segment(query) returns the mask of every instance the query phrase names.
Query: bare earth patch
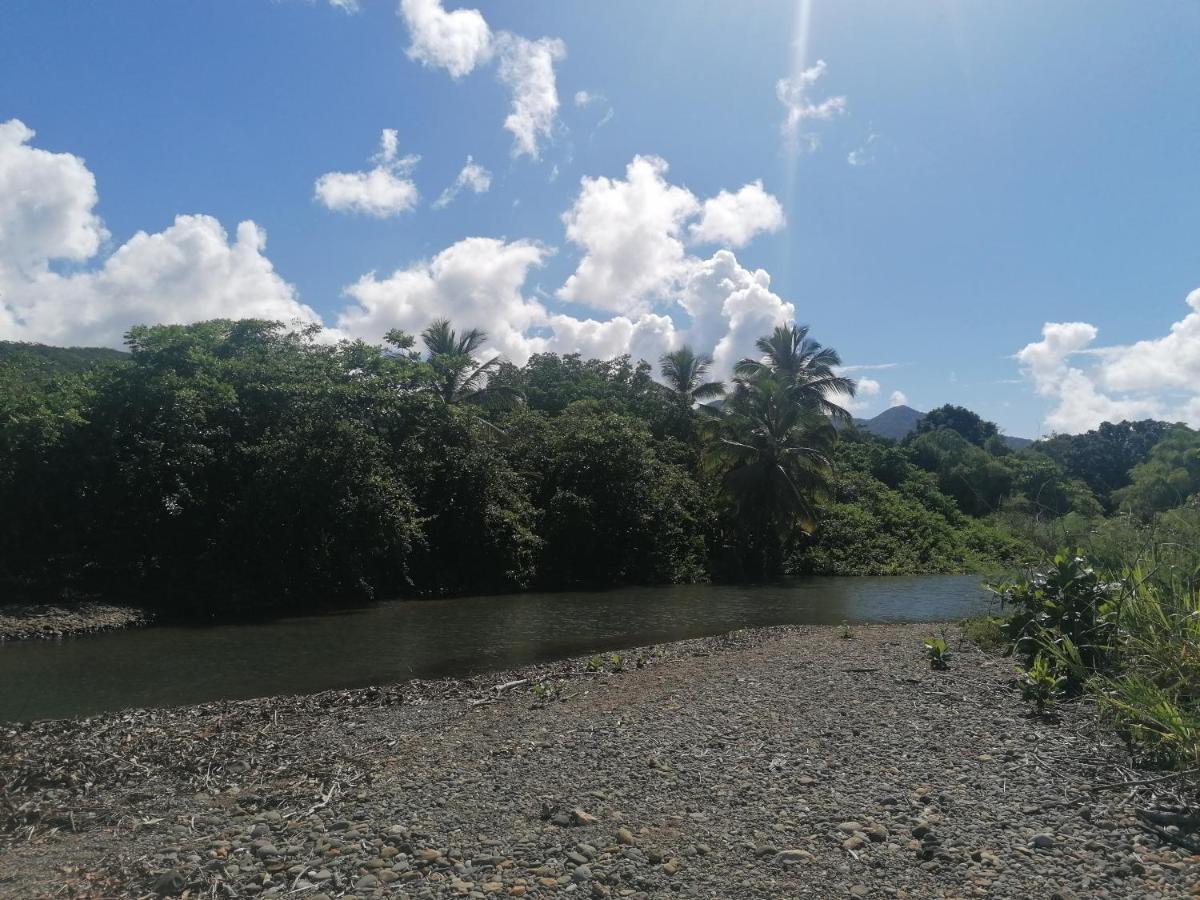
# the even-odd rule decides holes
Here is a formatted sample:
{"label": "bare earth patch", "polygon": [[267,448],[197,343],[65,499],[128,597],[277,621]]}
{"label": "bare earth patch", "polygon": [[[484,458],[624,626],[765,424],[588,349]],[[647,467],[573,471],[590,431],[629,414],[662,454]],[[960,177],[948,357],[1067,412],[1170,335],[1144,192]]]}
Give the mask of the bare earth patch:
{"label": "bare earth patch", "polygon": [[83,720],[0,726],[0,897],[182,895],[214,897],[668,897],[1188,897],[1200,879],[1200,857],[1151,833],[1135,810],[1171,801],[1177,780],[1130,773],[1122,746],[1085,705],[1065,706],[1056,722],[1033,718],[1010,687],[1011,663],[975,649],[951,629],[951,669],[931,672],[920,647],[929,626],[857,626],[847,640],[836,627],[765,629],[474,678],[161,710],[135,710]]}

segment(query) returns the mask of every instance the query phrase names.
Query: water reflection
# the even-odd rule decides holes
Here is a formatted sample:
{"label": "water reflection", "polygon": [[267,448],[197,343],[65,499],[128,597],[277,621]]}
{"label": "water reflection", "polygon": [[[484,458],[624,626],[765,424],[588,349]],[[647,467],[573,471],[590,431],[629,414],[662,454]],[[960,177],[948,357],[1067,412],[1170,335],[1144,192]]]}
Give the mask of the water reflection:
{"label": "water reflection", "polygon": [[749,587],[700,585],[557,594],[524,594],[409,603],[386,603],[354,612],[284,619],[263,623],[203,627],[160,627],[51,642],[0,643],[0,721],[81,715],[133,706],[157,706],[321,690],[505,668],[563,656],[715,634],[736,628],[775,624],[954,620],[986,608],[987,598],[976,576],[924,576],[887,578],[812,578],[781,585]]}

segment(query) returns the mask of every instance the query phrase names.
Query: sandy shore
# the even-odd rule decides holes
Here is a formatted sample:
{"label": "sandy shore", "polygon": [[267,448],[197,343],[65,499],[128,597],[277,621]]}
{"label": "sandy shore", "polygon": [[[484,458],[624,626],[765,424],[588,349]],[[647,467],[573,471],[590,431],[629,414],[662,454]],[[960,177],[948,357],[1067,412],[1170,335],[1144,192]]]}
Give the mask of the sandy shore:
{"label": "sandy shore", "polygon": [[0,606],[0,641],[31,639],[51,639],[140,626],[148,623],[149,617],[144,611],[136,608],[95,603],[82,603],[69,605],[49,604],[12,604]]}
{"label": "sandy shore", "polygon": [[856,626],[846,639],[839,628],[778,628],[568,661],[485,677],[162,710],[136,710],[83,720],[0,727],[0,897],[171,895],[218,897],[700,897],[1188,897],[1200,881],[1200,858],[1148,832],[1136,810],[1170,805],[1175,779],[1136,786],[1119,743],[1086,705],[1065,706],[1056,721],[1033,718],[1008,684],[1012,663],[980,651],[948,631],[955,653],[949,672],[931,672],[920,647],[928,626]]}

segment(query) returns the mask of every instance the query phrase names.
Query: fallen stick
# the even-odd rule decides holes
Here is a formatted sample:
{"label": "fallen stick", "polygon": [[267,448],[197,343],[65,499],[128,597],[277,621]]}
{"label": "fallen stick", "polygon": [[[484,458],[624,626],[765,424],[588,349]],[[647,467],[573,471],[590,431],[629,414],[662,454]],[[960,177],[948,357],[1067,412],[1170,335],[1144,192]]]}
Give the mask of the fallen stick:
{"label": "fallen stick", "polygon": [[1177,778],[1200,774],[1200,769],[1191,769],[1183,771],[1169,773],[1155,778],[1117,782],[1100,785],[1089,788],[1090,791],[1098,791],[1148,785],[1154,784]]}
{"label": "fallen stick", "polygon": [[494,686],[493,690],[498,693],[529,683],[529,678],[522,678]]}

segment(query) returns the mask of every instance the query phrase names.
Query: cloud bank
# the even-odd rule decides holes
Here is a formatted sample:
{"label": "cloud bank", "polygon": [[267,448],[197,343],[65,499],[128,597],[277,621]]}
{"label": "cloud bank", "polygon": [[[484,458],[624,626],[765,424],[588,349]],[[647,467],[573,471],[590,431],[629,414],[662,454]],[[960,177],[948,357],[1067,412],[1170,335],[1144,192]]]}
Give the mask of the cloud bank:
{"label": "cloud bank", "polygon": [[280,277],[264,254],[266,235],[252,220],[239,223],[233,241],[215,218],[202,215],[182,215],[160,233],[140,231],[91,269],[56,271],[54,263],[93,264],[109,236],[94,208],[98,201],[95,179],[79,156],[32,147],[33,131],[17,119],[0,124],[0,339],[54,343],[121,346],[123,333],[132,325],[143,323],[180,323],[219,317],[259,317],[286,321],[318,322],[320,318],[311,308],[299,302],[295,289]]}
{"label": "cloud bank", "polygon": [[1038,393],[1054,403],[1044,422],[1048,430],[1071,433],[1089,430],[1103,422],[1150,417],[1200,426],[1200,288],[1191,292],[1185,301],[1191,311],[1171,325],[1167,334],[1125,346],[1093,347],[1100,331],[1087,322],[1045,323],[1040,340],[1027,345],[1015,354],[1023,373]]}

